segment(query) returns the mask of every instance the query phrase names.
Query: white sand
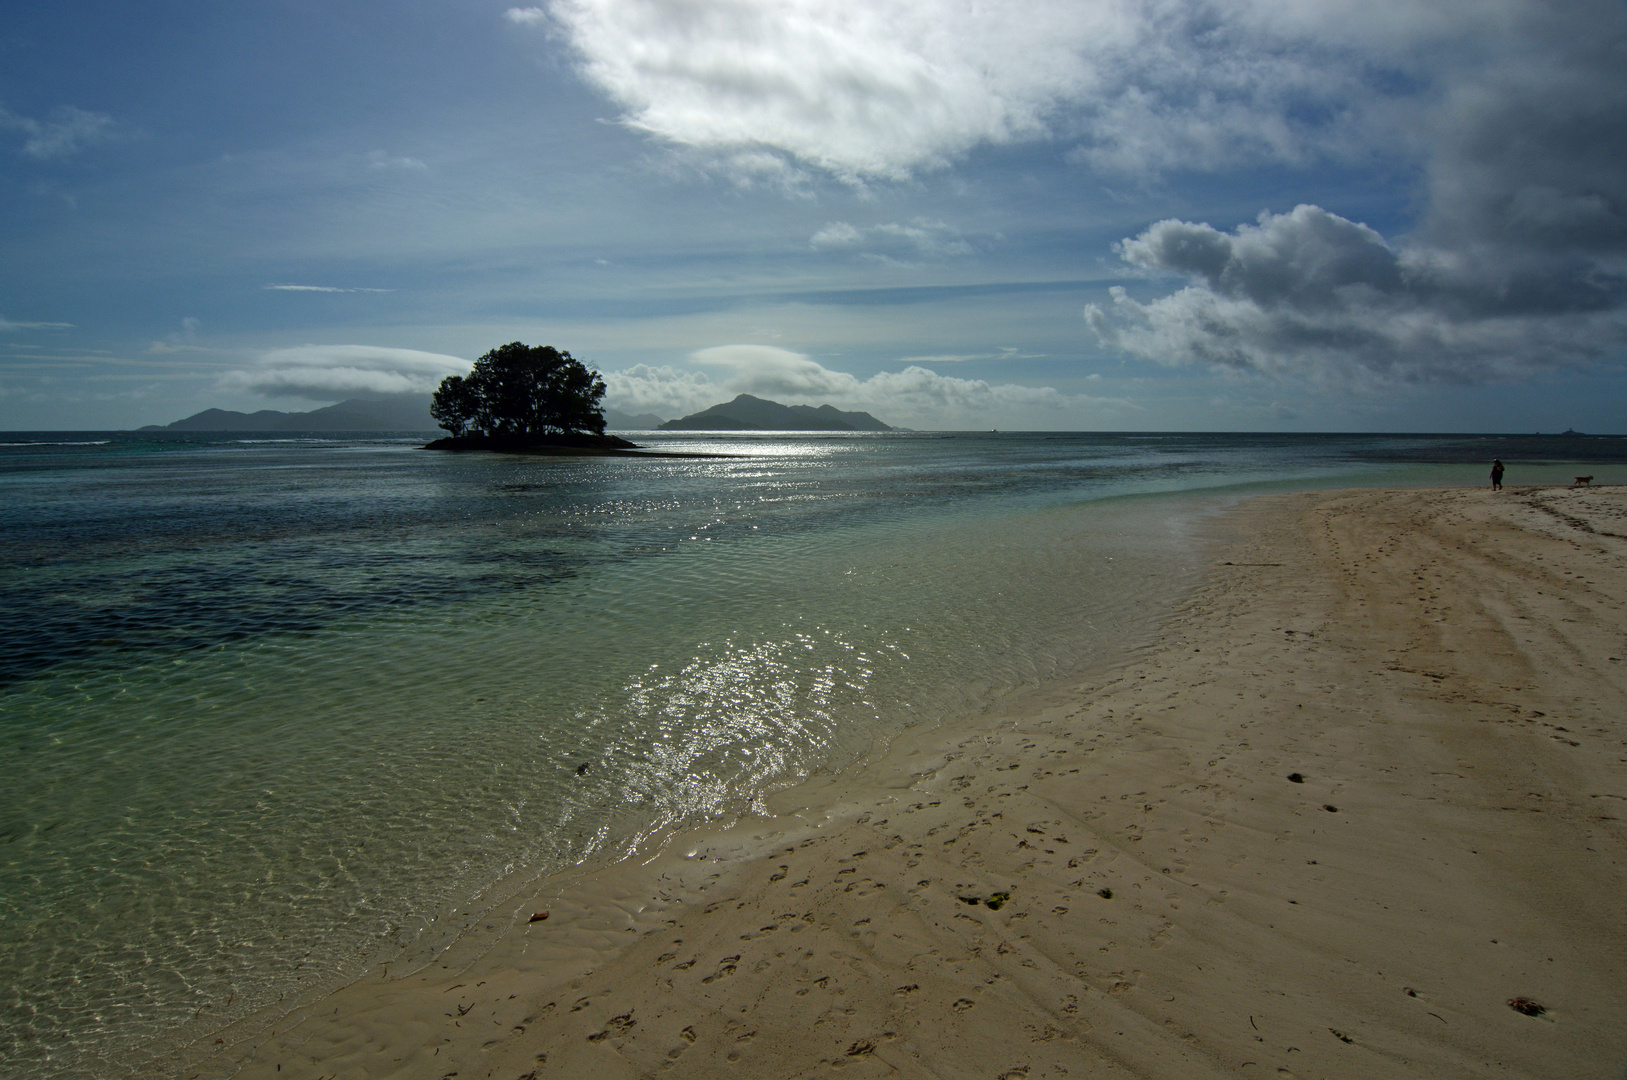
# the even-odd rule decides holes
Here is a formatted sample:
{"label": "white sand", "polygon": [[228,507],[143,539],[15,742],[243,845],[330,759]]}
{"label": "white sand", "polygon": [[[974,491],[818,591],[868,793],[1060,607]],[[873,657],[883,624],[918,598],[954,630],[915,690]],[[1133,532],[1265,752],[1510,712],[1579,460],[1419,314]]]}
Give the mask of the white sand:
{"label": "white sand", "polygon": [[[1619,1080],[1627,1071],[1627,522],[1627,489],[1319,493],[1253,499],[1229,516],[1209,582],[1168,620],[1156,641],[1090,686],[1063,686],[956,728],[909,733],[868,766],[782,794],[774,815],[680,840],[651,861],[544,880],[427,970],[394,980],[383,970],[278,1020],[243,1023],[200,1046],[183,1075],[266,1078],[791,1077],[831,1075],[925,1077],[1556,1077]],[[1547,1009],[1526,1017],[1506,1003],[1523,996]]]}

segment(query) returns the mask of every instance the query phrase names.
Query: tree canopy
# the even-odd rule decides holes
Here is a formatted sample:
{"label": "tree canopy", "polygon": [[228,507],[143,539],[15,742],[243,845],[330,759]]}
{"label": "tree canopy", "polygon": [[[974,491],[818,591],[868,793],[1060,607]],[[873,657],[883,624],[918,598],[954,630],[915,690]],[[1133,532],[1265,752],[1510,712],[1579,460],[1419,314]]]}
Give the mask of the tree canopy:
{"label": "tree canopy", "polygon": [[475,361],[470,375],[445,377],[434,395],[430,414],[455,437],[473,433],[495,438],[516,439],[585,432],[602,436],[605,425],[600,403],[607,388],[599,375],[566,353],[549,346],[528,346],[518,341],[493,349]]}

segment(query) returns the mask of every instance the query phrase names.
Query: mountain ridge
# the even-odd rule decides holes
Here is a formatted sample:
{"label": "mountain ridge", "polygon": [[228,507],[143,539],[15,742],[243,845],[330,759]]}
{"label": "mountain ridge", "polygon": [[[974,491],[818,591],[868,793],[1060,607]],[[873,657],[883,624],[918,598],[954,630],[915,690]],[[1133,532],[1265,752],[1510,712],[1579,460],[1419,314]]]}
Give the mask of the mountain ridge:
{"label": "mountain ridge", "polygon": [[289,412],[265,409],[250,413],[210,408],[166,425],[147,425],[139,431],[231,431],[235,432],[302,431],[391,431],[424,432],[436,430],[438,426],[429,413],[430,395],[407,394],[384,398],[353,398],[307,412]]}
{"label": "mountain ridge", "polygon": [[[374,398],[353,398],[303,413],[266,409],[251,413],[211,408],[165,425],[146,425],[142,431],[213,432],[316,432],[367,431],[428,432],[439,429],[429,410],[431,395],[405,394]],[[663,422],[651,413],[629,414],[609,407],[603,410],[609,429],[683,431],[687,430],[888,431],[897,430],[866,412],[845,412],[830,405],[787,405],[741,393],[734,399],[684,417]]]}
{"label": "mountain ridge", "polygon": [[747,394],[740,394],[732,400],[662,424],[660,431],[701,431],[710,430],[743,431],[753,430],[818,431],[891,431],[895,429],[866,412],[844,412],[827,404],[816,407],[805,405],[788,406]]}

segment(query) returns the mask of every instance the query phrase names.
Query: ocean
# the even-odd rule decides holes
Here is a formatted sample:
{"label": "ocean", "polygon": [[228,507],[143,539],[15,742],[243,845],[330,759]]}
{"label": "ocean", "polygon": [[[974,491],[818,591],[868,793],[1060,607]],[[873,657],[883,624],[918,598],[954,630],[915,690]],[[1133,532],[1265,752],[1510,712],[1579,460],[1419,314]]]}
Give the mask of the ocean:
{"label": "ocean", "polygon": [[819,772],[841,770],[909,725],[973,718],[1011,695],[1106,664],[1144,638],[1201,572],[1206,521],[1248,493],[1309,487],[1483,484],[1493,455],[1510,464],[1507,484],[1568,482],[1578,462],[1601,483],[1627,480],[1627,438],[976,433],[632,435],[646,447],[713,457],[557,458],[423,452],[421,435],[337,437],[0,432],[0,1042],[0,1074],[48,1078],[138,1075],[232,1019],[293,1003],[388,959],[397,974],[428,962],[487,906],[544,873],[623,856],[701,822],[753,812],[767,793]]}

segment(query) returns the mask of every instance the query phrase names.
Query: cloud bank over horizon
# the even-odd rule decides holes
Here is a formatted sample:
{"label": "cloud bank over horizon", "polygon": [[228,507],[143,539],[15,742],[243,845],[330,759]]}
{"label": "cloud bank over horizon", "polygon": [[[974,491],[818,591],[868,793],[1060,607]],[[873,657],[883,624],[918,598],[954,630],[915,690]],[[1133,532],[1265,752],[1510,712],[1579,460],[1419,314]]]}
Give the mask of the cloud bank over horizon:
{"label": "cloud bank over horizon", "polygon": [[1058,389],[943,376],[914,363],[896,372],[879,372],[865,379],[829,368],[803,354],[772,346],[740,344],[705,348],[690,354],[691,362],[720,374],[716,380],[707,371],[640,364],[626,370],[602,373],[607,387],[606,405],[631,413],[651,412],[670,418],[691,414],[745,393],[789,404],[832,405],[845,411],[868,411],[891,425],[929,429],[966,429],[998,422],[1017,426],[1019,419],[1059,421],[1087,413],[1102,416],[1134,412],[1137,408],[1127,400],[1061,393]]}
{"label": "cloud bank over horizon", "polygon": [[220,381],[222,388],[235,392],[248,392],[267,397],[294,397],[317,401],[333,401],[356,394],[388,394],[433,391],[447,375],[468,373],[472,362],[454,356],[408,349],[358,345],[308,345],[265,352],[253,367],[227,372]]}
{"label": "cloud bank over horizon", "polygon": [[[792,404],[830,405],[849,411],[868,411],[894,426],[934,429],[967,429],[1001,423],[1015,427],[1037,419],[1063,422],[1079,415],[1130,415],[1139,409],[1126,399],[1067,394],[1055,389],[940,375],[918,363],[863,378],[825,366],[805,354],[773,346],[740,344],[705,348],[689,353],[685,365],[634,365],[626,370],[600,372],[607,386],[605,406],[631,413],[653,412],[668,419],[695,413],[744,393]],[[358,345],[308,345],[265,352],[251,367],[228,371],[220,380],[221,389],[265,397],[333,402],[349,396],[432,392],[445,376],[467,374],[472,362],[453,356],[407,349]]]}

